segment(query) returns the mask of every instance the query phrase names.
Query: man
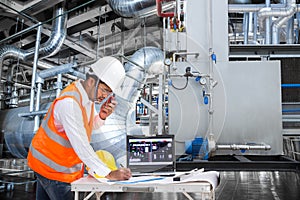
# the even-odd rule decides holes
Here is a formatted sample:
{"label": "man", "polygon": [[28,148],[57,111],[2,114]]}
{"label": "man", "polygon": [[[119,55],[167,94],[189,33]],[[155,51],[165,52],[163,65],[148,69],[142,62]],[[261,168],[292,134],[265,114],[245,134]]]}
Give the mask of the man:
{"label": "man", "polygon": [[[72,199],[73,195],[71,191],[70,183],[82,177],[84,169],[83,163],[91,169],[98,175],[114,180],[126,180],[130,178],[131,174],[130,170],[126,168],[122,168],[112,171],[103,163],[99,159],[90,144],[92,130],[98,128],[104,124],[104,120],[113,112],[117,103],[111,93],[117,91],[125,76],[125,72],[123,66],[116,58],[110,57],[105,57],[100,59],[92,65],[90,70],[86,75],[86,80],[75,81],[63,90],[61,95],[52,103],[48,111],[32,141],[27,159],[29,167],[36,173],[37,179],[37,189],[36,200],[65,200]],[[99,113],[95,112],[94,103],[100,102],[109,96],[111,96],[108,101],[101,106]]]}

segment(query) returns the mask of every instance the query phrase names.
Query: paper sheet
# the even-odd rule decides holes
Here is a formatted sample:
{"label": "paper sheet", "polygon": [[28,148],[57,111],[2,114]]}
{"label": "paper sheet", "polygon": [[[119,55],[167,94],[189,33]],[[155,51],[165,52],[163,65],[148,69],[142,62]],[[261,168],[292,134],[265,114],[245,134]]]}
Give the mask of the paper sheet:
{"label": "paper sheet", "polygon": [[[214,190],[218,185],[219,183],[219,172],[215,171],[209,171],[205,172],[199,171],[195,172],[183,177],[180,181],[173,181],[173,177],[168,177],[150,176],[146,176],[132,177],[128,180],[122,181],[112,181],[108,179],[104,178],[96,178],[98,181],[109,184],[146,184],[144,183],[151,184],[177,184],[189,182],[209,182],[212,186]],[[187,172],[180,172],[175,175],[176,176],[180,174],[185,173]]]}

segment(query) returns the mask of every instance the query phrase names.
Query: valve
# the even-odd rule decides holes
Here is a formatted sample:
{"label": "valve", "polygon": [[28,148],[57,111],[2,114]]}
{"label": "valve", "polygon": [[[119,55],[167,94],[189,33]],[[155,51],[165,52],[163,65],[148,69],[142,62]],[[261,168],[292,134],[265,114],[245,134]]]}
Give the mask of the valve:
{"label": "valve", "polygon": [[209,101],[209,97],[208,96],[204,96],[203,101],[204,104],[207,105]]}
{"label": "valve", "polygon": [[212,61],[216,64],[216,59],[217,61],[216,54],[212,53],[211,56]]}

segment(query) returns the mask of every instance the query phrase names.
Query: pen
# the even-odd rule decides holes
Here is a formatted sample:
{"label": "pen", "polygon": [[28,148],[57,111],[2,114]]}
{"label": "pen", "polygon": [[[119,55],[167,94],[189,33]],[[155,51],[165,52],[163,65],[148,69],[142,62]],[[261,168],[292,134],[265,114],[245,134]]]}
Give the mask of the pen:
{"label": "pen", "polygon": [[121,168],[125,168],[124,167],[121,163],[120,166]]}

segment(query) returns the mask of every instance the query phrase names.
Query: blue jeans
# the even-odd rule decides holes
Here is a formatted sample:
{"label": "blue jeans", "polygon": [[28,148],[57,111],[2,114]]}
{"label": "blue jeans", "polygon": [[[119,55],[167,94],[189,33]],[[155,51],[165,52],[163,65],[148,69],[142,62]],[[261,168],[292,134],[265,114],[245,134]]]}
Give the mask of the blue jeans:
{"label": "blue jeans", "polygon": [[70,200],[74,199],[73,193],[71,190],[71,185],[68,183],[52,180],[46,178],[36,173],[37,181],[36,196],[36,200]]}

